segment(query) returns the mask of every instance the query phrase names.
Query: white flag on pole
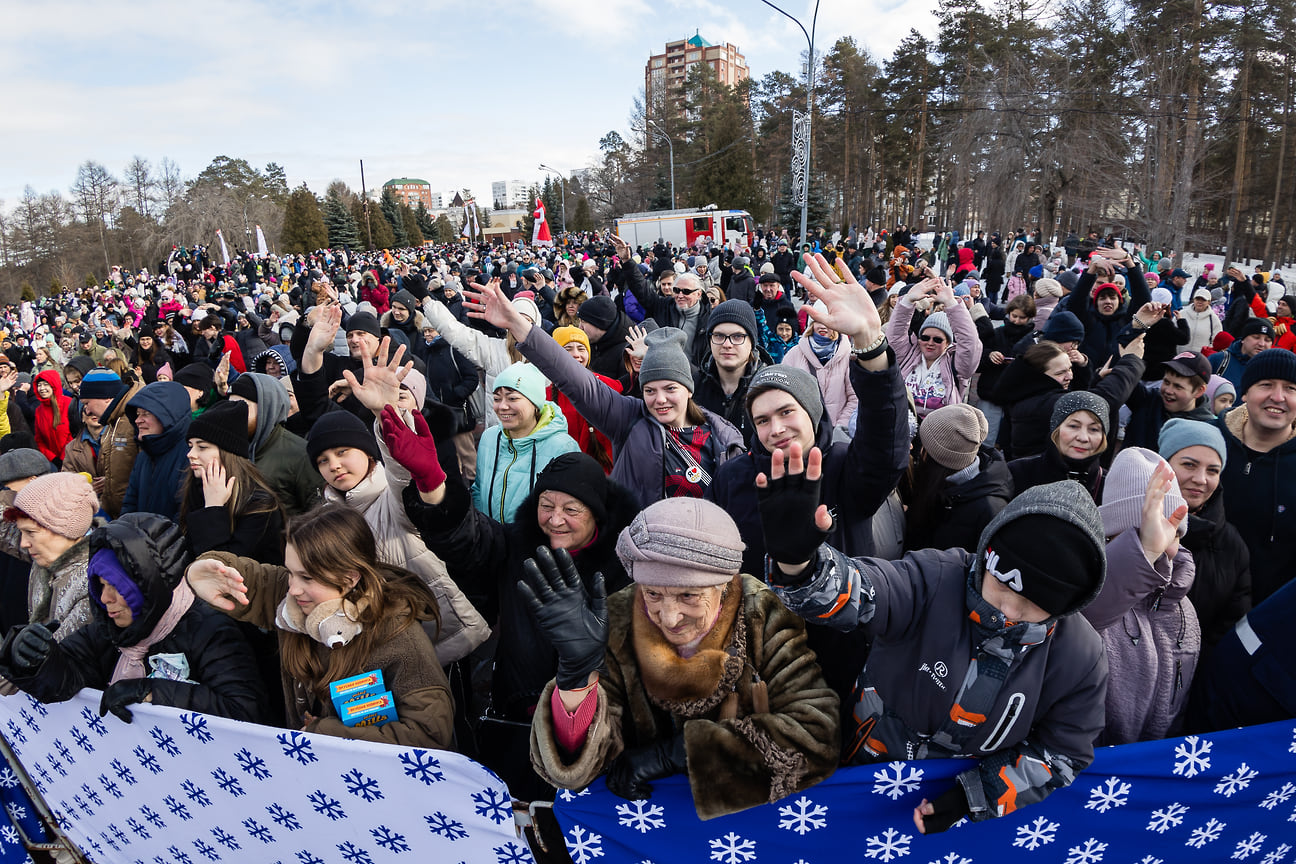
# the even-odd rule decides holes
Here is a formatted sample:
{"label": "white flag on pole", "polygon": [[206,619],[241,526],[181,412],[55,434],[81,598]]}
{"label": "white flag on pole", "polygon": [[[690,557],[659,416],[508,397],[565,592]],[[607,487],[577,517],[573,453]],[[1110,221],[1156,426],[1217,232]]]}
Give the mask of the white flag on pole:
{"label": "white flag on pole", "polygon": [[268,256],[268,250],[265,237],[261,226],[258,224],[256,227],[257,249],[257,253],[259,257],[263,257]]}
{"label": "white flag on pole", "polygon": [[224,266],[228,266],[230,262],[230,258],[227,246],[221,230],[217,229],[216,233],[220,243],[221,251],[223,258],[223,262]]}

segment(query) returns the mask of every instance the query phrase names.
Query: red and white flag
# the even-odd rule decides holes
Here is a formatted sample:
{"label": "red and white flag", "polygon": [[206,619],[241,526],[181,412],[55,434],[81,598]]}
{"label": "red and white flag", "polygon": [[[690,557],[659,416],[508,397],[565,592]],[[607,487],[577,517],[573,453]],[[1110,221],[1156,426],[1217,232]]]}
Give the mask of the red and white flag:
{"label": "red and white flag", "polygon": [[535,221],[534,223],[532,245],[541,245],[552,246],[553,242],[547,222],[545,207],[541,199],[536,198],[536,208],[533,214]]}

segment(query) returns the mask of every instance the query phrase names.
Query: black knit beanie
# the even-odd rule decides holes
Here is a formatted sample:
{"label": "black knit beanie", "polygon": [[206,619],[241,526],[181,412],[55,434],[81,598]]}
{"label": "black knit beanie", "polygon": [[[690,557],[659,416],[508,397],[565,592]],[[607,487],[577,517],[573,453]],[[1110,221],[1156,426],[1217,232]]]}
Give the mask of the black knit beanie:
{"label": "black knit beanie", "polygon": [[347,411],[342,410],[327,412],[315,422],[308,433],[306,440],[306,448],[312,465],[316,464],[321,454],[326,450],[339,447],[353,447],[361,450],[376,460],[380,458],[377,442],[371,430],[359,418]]}
{"label": "black knit beanie", "polygon": [[382,331],[377,317],[371,313],[364,311],[358,311],[349,317],[345,326],[348,333],[358,330],[369,333],[376,338],[382,339]]}
{"label": "black knit beanie", "polygon": [[188,437],[204,440],[227,452],[246,459],[249,455],[249,441],[247,433],[248,413],[247,403],[236,401],[221,401],[209,408],[189,424]]}
{"label": "black knit beanie", "polygon": [[1047,514],[1027,514],[1003,524],[990,539],[985,552],[986,578],[994,578],[1042,608],[1053,618],[1069,613],[1094,592],[1095,573],[1101,572],[1101,553],[1090,536],[1080,527]]}
{"label": "black knit beanie", "polygon": [[236,395],[255,403],[258,401],[258,393],[254,378],[245,374],[239,376],[232,384],[230,388],[231,395]]}
{"label": "black knit beanie", "polygon": [[538,476],[534,488],[538,500],[539,493],[547,490],[563,492],[576,498],[590,509],[598,526],[605,526],[607,518],[607,502],[609,482],[605,473],[594,458],[583,452],[568,452],[552,460]]}

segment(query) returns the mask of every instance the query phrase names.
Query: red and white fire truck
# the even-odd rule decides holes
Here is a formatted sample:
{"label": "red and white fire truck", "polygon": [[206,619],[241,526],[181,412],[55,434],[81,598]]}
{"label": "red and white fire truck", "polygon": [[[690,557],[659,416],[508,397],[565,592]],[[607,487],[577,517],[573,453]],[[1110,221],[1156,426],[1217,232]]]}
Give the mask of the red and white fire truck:
{"label": "red and white fire truck", "polygon": [[678,248],[713,243],[721,246],[731,242],[737,247],[751,247],[755,241],[755,225],[749,212],[742,210],[719,210],[713,204],[707,207],[643,212],[627,214],[614,221],[614,232],[634,247],[651,246],[659,241],[669,242]]}

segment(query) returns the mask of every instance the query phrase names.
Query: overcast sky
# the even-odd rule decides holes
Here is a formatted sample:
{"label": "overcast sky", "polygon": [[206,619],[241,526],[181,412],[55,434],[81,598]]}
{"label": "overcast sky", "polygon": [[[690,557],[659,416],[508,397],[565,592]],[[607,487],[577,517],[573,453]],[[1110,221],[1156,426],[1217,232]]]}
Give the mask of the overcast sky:
{"label": "overcast sky", "polygon": [[[107,3],[84,0],[0,0],[0,80],[7,82],[0,118],[0,201],[11,210],[25,186],[67,192],[81,161],[94,159],[119,176],[134,154],[156,163],[169,156],[189,179],[219,155],[244,158],[259,169],[272,160],[284,166],[291,187],[304,181],[318,194],[336,177],[359,189],[361,157],[369,187],[399,176],[421,177],[438,190],[466,186],[488,202],[491,180],[538,180],[540,161],[566,172],[589,165],[601,136],[614,129],[626,134],[633,98],[642,89],[645,60],[668,42],[699,33],[711,43],[734,42],[744,54],[755,79],[775,69],[797,74],[805,40],[795,26],[757,0],[474,0],[370,0],[354,3],[319,0],[237,0],[197,5],[158,0]],[[933,36],[935,0],[821,0],[816,38],[817,51],[850,34],[880,62],[911,27]],[[779,4],[809,25],[813,0]]]}

